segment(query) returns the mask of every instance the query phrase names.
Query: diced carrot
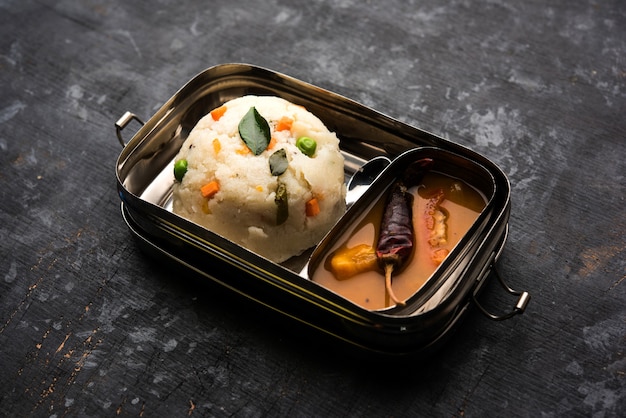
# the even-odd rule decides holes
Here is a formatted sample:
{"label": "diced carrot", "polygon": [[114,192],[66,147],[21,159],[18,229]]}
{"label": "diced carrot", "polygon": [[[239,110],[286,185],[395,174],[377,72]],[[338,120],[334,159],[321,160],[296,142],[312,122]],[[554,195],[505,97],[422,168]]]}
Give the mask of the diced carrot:
{"label": "diced carrot", "polygon": [[226,106],[222,106],[220,107],[215,109],[210,112],[211,115],[214,120],[217,121],[223,116],[227,109]]}
{"label": "diced carrot", "polygon": [[318,215],[320,213],[320,209],[318,200],[315,198],[313,198],[306,202],[305,208],[306,216],[311,217]]}
{"label": "diced carrot", "polygon": [[267,147],[267,149],[271,149],[276,145],[277,141],[275,137],[273,136],[271,136],[270,141]]}
{"label": "diced carrot", "polygon": [[263,186],[259,185],[258,185],[255,187],[257,191],[262,192],[263,192],[264,188],[263,190]]}
{"label": "diced carrot", "polygon": [[286,116],[283,116],[278,122],[275,129],[277,131],[290,130],[291,128],[294,120]]}
{"label": "diced carrot", "polygon": [[215,155],[216,154],[218,154],[220,152],[221,148],[221,144],[218,138],[215,138],[212,143]]}
{"label": "diced carrot", "polygon": [[212,181],[202,186],[200,190],[203,197],[209,199],[213,197],[219,190],[220,189],[219,184],[217,181]]}

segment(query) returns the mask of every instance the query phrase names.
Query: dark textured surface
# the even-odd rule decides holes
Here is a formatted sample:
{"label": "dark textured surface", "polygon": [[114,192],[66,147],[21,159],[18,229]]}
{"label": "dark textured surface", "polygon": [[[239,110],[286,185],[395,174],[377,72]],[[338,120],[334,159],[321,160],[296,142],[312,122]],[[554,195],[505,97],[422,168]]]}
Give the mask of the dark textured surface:
{"label": "dark textured surface", "polygon": [[[622,1],[355,1],[109,1],[0,0],[0,360],[0,416],[472,416],[620,416],[626,408],[626,214],[624,210],[626,181],[626,9]],[[226,62],[247,62],[277,70],[347,96],[401,120],[470,147],[498,163],[512,180],[511,234],[498,268],[512,286],[532,292],[533,299],[525,315],[496,324],[474,311],[446,346],[423,365],[374,365],[368,360],[337,352],[333,344],[317,343],[306,330],[222,289],[183,280],[181,270],[164,268],[140,252],[121,219],[113,169],[120,150],[112,124],[127,109],[147,119],[185,82],[206,67]],[[511,301],[492,285],[483,297],[491,308],[505,310]]]}

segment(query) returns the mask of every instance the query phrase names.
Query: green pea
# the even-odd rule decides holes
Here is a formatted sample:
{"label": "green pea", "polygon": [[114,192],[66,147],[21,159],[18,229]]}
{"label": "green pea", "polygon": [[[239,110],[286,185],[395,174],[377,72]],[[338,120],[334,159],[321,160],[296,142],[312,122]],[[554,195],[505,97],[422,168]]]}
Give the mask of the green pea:
{"label": "green pea", "polygon": [[188,163],[186,159],[182,159],[177,161],[176,161],[174,165],[174,175],[177,181],[181,182],[183,178],[187,171],[188,167]]}
{"label": "green pea", "polygon": [[299,150],[307,156],[312,157],[315,153],[317,144],[316,141],[309,137],[303,136],[296,141],[296,145]]}

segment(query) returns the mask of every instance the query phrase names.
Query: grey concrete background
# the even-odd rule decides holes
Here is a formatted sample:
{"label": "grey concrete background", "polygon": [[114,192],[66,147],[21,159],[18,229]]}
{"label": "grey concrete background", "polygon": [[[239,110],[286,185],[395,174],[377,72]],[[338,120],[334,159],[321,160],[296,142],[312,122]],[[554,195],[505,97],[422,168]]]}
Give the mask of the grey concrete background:
{"label": "grey concrete background", "polygon": [[[1,0],[0,13],[0,416],[437,416],[618,417],[626,410],[626,288],[625,277],[626,9],[622,1],[548,0],[359,1],[353,0],[191,1]],[[226,62],[245,62],[270,68],[347,96],[400,120],[468,146],[498,163],[511,179],[512,193],[510,235],[498,269],[513,287],[530,291],[533,298],[526,314],[497,324],[474,311],[446,346],[420,366],[389,364],[387,368],[335,352],[332,345],[317,342],[306,330],[216,286],[204,288],[184,279],[180,271],[163,267],[140,252],[121,219],[113,166],[120,150],[112,124],[128,109],[147,119],[190,78],[207,67]],[[491,306],[504,309],[511,301],[492,285],[484,296]]]}

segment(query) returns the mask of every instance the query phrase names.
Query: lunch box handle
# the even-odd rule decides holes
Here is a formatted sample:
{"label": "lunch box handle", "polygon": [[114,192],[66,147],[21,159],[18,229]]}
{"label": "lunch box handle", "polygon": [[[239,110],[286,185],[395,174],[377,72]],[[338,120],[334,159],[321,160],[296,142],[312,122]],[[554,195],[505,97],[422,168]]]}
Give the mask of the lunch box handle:
{"label": "lunch box handle", "polygon": [[509,287],[504,281],[494,266],[486,274],[494,274],[504,289],[510,294],[515,296],[519,296],[518,300],[512,311],[501,315],[496,315],[489,312],[481,305],[477,299],[477,295],[481,287],[477,285],[473,292],[472,297],[475,304],[481,311],[485,315],[489,318],[496,321],[500,321],[508,319],[518,314],[523,314],[530,300],[530,294],[525,291],[517,291]]}
{"label": "lunch box handle", "polygon": [[126,111],[117,121],[115,124],[117,137],[123,148],[127,145],[122,136],[122,130],[133,120],[138,121],[136,122],[140,123],[143,127],[144,123],[136,114]]}

